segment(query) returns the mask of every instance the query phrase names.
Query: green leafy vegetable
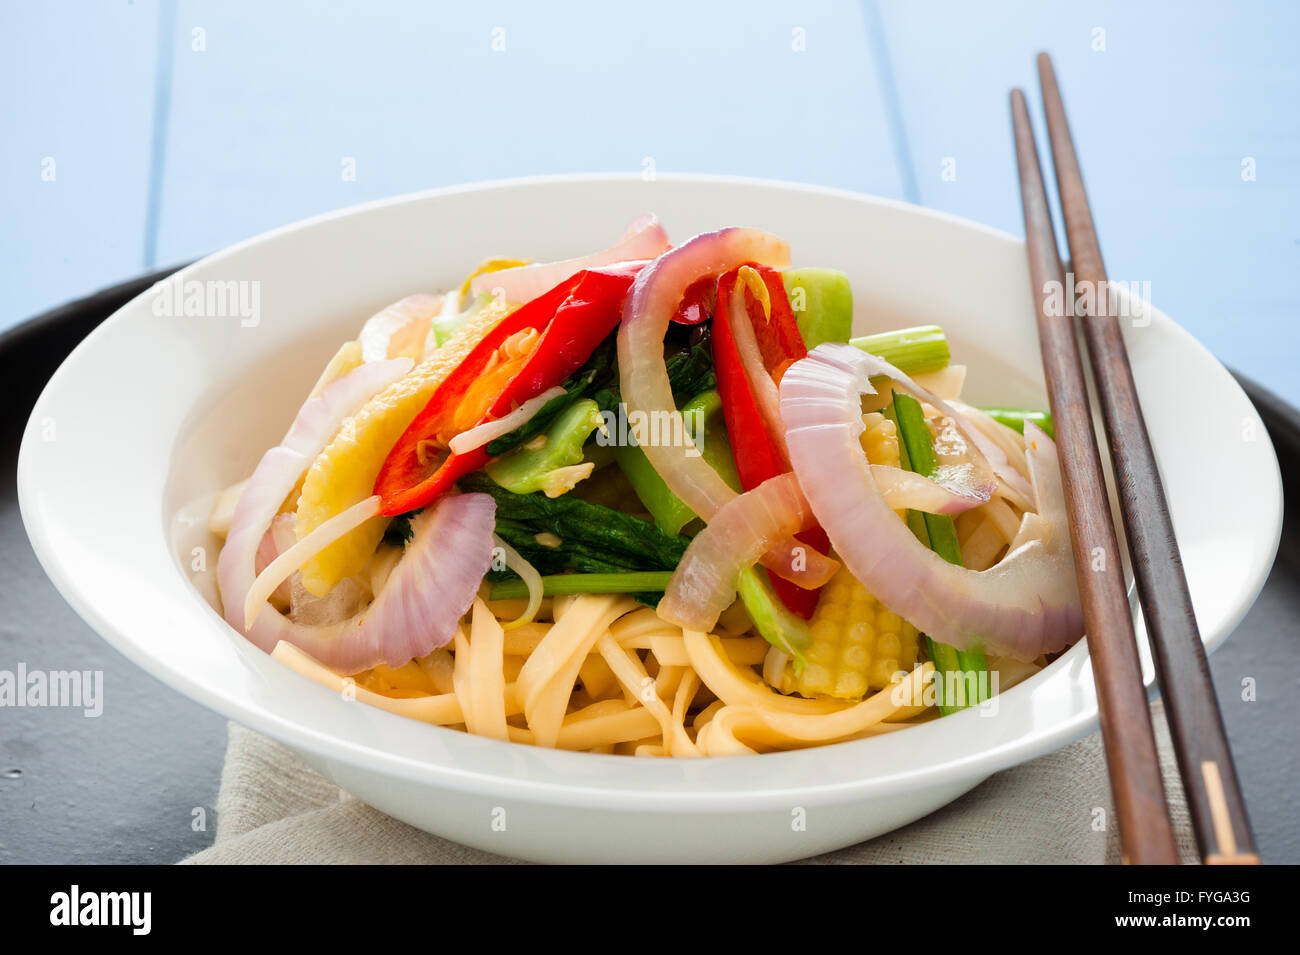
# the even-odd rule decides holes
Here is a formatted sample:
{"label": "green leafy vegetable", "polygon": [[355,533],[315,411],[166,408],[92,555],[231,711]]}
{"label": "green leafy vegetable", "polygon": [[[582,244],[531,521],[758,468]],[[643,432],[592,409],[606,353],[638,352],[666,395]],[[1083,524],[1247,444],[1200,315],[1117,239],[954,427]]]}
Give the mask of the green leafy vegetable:
{"label": "green leafy vegetable", "polygon": [[717,381],[713,366],[712,350],[709,341],[707,329],[701,328],[696,342],[666,358],[665,365],[671,389],[678,402],[716,387]]}
{"label": "green leafy vegetable", "polygon": [[421,511],[417,509],[394,517],[385,531],[384,538],[385,542],[394,545],[403,546],[411,540],[414,532],[411,526],[411,520]]}
{"label": "green leafy vegetable", "polygon": [[606,390],[603,402],[598,390],[615,378],[616,334],[611,334],[596,349],[584,365],[563,383],[565,395],[558,395],[546,403],[525,423],[518,428],[488,443],[485,449],[490,456],[497,457],[517,447],[546,430],[554,419],[572,404],[590,393],[601,410],[611,410],[617,405],[617,396]]}
{"label": "green leafy vegetable", "polygon": [[696,516],[692,510],[668,488],[667,484],[655,469],[642,449],[635,444],[619,444],[614,450],[616,462],[644,507],[654,519],[656,525],[669,534],[676,535]]}
{"label": "green leafy vegetable", "polygon": [[[590,573],[619,573],[633,571],[673,571],[689,543],[688,538],[669,534],[654,524],[568,494],[552,499],[540,493],[516,494],[496,484],[486,473],[476,472],[460,480],[462,490],[489,493],[497,503],[496,532],[544,574],[555,574],[568,570]],[[658,594],[637,594],[644,602],[657,603]],[[487,575],[494,580],[505,579],[507,571]],[[539,541],[539,536],[555,543],[555,547]]]}

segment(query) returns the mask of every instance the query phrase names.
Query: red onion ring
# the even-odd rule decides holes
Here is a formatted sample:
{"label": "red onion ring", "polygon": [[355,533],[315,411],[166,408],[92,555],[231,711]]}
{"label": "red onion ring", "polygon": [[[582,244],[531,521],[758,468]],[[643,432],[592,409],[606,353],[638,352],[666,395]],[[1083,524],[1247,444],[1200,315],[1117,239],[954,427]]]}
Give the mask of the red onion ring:
{"label": "red onion ring", "polygon": [[[640,272],[625,302],[623,320],[618,333],[618,356],[622,394],[629,416],[639,412],[644,415],[675,407],[663,357],[663,342],[669,323],[687,287],[702,277],[719,275],[750,262],[782,268],[789,264],[788,244],[772,235],[753,229],[733,228],[699,235],[664,254]],[[646,443],[642,448],[666,484],[689,508],[706,521],[736,495],[702,456],[681,455],[680,449],[661,444]]]}
{"label": "red onion ring", "polygon": [[1039,512],[1025,516],[1016,547],[994,567],[979,573],[948,563],[921,544],[882,498],[859,440],[863,427],[859,396],[876,393],[869,378],[882,373],[882,362],[850,346],[824,343],[787,370],[780,387],[781,409],[792,464],[810,506],[847,568],[886,606],[935,639],[963,650],[982,646],[990,653],[1026,661],[1063,648],[1083,635],[1083,625],[1055,444],[1031,424],[1026,425],[1029,465]]}
{"label": "red onion ring", "polygon": [[918,510],[934,514],[958,514],[985,503],[991,498],[995,485],[977,480],[970,466],[942,467],[934,479],[895,467],[872,465],[871,472],[877,488],[890,508],[894,510]]}
{"label": "red onion ring", "polygon": [[[858,350],[855,367],[866,367],[872,377],[888,377],[904,391],[921,401],[928,403],[952,419],[960,431],[1003,483],[1007,498],[1024,510],[1034,510],[1033,490],[1022,474],[1016,469],[1004,451],[953,405],[921,385],[881,357]],[[835,359],[828,352],[825,361],[834,363]]]}
{"label": "red onion ring", "polygon": [[[618,338],[618,355],[622,395],[629,416],[649,416],[675,407],[663,357],[663,340],[669,324],[687,288],[701,278],[720,275],[748,262],[782,269],[789,265],[789,246],[783,240],[759,230],[735,227],[699,235],[662,255],[639,273],[626,301]],[[723,505],[738,496],[699,454],[684,454],[681,447],[646,442],[641,445],[654,468],[673,492],[707,523]],[[811,549],[792,538],[781,541],[763,556],[762,562],[769,570],[807,589],[816,588],[803,556]],[[672,433],[690,433],[684,429],[672,429]]]}
{"label": "red onion ring", "polygon": [[541,295],[581,270],[629,261],[654,259],[670,247],[667,235],[657,217],[648,213],[635,220],[617,244],[608,249],[582,257],[550,263],[541,263],[514,267],[476,276],[471,283],[471,291],[475,295],[500,289],[508,303],[523,304]]}
{"label": "red onion ring", "polygon": [[[721,613],[735,600],[740,571],[756,562],[774,544],[814,525],[815,520],[793,472],[772,478],[723,505],[704,529],[692,540],[675,571],[656,610],[661,618],[686,629],[712,631]],[[811,548],[806,548],[813,587],[826,584],[840,565]]]}
{"label": "red onion ring", "polygon": [[302,406],[284,442],[265,453],[239,500],[218,564],[218,581],[227,621],[268,654],[280,641],[287,641],[338,672],[354,673],[384,662],[395,667],[449,642],[491,562],[495,504],[488,495],[450,495],[412,521],[414,536],[381,592],[363,613],[326,627],[297,624],[272,609],[264,610],[246,631],[241,625],[245,598],[254,581],[257,549],[286,496],[343,422],[373,396],[410,370],[410,359],[366,363],[335,381]]}

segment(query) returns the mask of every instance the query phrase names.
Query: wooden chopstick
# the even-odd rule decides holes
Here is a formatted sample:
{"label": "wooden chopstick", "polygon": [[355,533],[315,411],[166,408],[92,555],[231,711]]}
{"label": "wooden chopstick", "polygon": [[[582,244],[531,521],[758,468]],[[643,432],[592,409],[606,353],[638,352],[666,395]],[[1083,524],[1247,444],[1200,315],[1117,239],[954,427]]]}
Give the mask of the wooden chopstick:
{"label": "wooden chopstick", "polygon": [[1032,128],[1023,93],[1017,89],[1010,95],[1030,272],[1043,364],[1059,452],[1073,551],[1096,690],[1110,782],[1116,809],[1123,860],[1135,864],[1178,864],[1177,846],[1167,806],[1117,541],[1101,466],[1072,317],[1068,306],[1059,317],[1049,314],[1050,289],[1064,290],[1064,279]]}
{"label": "wooden chopstick", "polygon": [[1107,277],[1065,110],[1050,58],[1044,52],[1038,58],[1042,96],[1076,288],[1094,291],[1082,301],[1080,315],[1110,449],[1138,592],[1152,646],[1174,747],[1202,859],[1208,864],[1258,864],[1258,858],[1195,616],[1165,495],[1139,401],[1118,318],[1110,313]]}

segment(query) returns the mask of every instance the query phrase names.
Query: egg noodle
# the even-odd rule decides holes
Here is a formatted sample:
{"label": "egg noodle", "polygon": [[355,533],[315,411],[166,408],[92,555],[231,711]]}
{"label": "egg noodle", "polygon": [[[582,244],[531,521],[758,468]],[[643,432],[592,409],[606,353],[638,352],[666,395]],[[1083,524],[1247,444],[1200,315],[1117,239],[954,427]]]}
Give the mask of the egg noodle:
{"label": "egg noodle", "polygon": [[497,739],[570,750],[642,756],[686,757],[748,754],[805,747],[894,731],[925,717],[924,688],[934,673],[928,661],[857,704],[782,696],[763,682],[759,670],[770,649],[761,637],[685,631],[662,621],[654,611],[622,595],[580,595],[545,599],[539,616],[547,618],[506,632],[502,626],[523,601],[475,602],[468,625],[460,627],[450,649],[442,649],[396,669],[382,666],[343,678],[284,641],[277,646],[272,657],[335,691],[402,716]]}

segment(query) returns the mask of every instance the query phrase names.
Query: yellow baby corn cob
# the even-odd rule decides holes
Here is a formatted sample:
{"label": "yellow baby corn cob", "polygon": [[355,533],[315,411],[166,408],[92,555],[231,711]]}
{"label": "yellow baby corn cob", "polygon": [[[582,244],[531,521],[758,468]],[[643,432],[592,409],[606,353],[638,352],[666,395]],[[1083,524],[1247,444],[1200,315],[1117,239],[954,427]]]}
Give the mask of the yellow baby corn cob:
{"label": "yellow baby corn cob", "polygon": [[826,696],[849,700],[861,699],[870,691],[888,686],[896,672],[909,670],[916,664],[919,648],[918,632],[898,616],[888,610],[845,568],[841,568],[823,590],[810,625],[811,643],[805,654],[807,662],[798,673],[788,665],[784,690],[811,697]]}
{"label": "yellow baby corn cob", "polygon": [[[371,400],[353,417],[348,420],[307,472],[297,504],[297,531],[300,539],[330,518],[370,496],[380,468],[397,439],[426,404],[438,386],[509,310],[504,304],[492,303],[473,317],[443,347],[434,352],[411,372]],[[302,581],[307,590],[319,597],[329,592],[341,579],[364,571],[383,535],[388,520],[375,517],[322,550],[302,567]]]}
{"label": "yellow baby corn cob", "polygon": [[900,463],[897,430],[894,422],[878,411],[863,415],[864,431],[860,439],[860,443],[870,463],[874,465],[885,465],[897,467]]}
{"label": "yellow baby corn cob", "polygon": [[[806,663],[796,674],[794,666],[787,664],[781,690],[811,697],[824,696],[848,700],[862,699],[868,692],[888,686],[897,670],[911,670],[918,658],[919,638],[916,630],[885,607],[843,566],[824,588],[809,627],[811,643],[806,653]],[[865,430],[860,441],[871,464],[899,465],[897,432],[894,423],[877,412],[864,415]]]}

